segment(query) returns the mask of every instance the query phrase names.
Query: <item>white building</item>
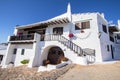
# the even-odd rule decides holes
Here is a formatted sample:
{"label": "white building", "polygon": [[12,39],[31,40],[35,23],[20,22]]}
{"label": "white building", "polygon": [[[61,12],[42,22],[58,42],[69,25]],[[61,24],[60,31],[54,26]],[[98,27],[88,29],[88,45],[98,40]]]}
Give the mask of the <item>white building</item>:
{"label": "white building", "polygon": [[118,20],[118,25],[109,25],[109,29],[110,37],[112,52],[111,51],[112,54],[112,58],[116,60],[118,60],[119,59],[120,61],[120,20]]}
{"label": "white building", "polygon": [[7,48],[7,44],[5,43],[1,43],[0,46],[0,66],[4,63],[2,62],[6,52]]}
{"label": "white building", "polygon": [[108,28],[108,23],[103,14],[97,13],[86,13],[72,14],[70,4],[68,4],[67,11],[67,12],[63,14],[48,20],[36,23],[20,26],[19,26],[15,28],[13,36],[9,36],[8,41],[9,44],[8,45],[6,54],[3,63],[4,61],[3,67],[7,67],[8,64],[13,63],[15,67],[16,66],[22,65],[21,62],[21,61],[26,59],[30,61],[29,62],[28,67],[41,66],[43,65],[43,61],[47,59],[53,64],[57,64],[58,61],[59,63],[58,59],[61,55],[66,57],[74,63],[81,64],[86,64],[85,61],[86,58],[87,60],[87,62],[92,62],[90,63],[98,62],[102,62],[108,60],[112,60],[112,49],[111,47],[112,43],[110,40]]}

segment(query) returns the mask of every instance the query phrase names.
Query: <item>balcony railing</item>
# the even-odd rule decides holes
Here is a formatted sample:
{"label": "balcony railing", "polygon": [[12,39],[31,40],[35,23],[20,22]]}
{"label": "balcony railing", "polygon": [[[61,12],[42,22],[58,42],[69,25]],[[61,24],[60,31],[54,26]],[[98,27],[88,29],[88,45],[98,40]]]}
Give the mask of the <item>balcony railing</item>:
{"label": "balcony railing", "polygon": [[11,36],[10,37],[9,41],[15,41],[28,40],[33,40],[34,38],[34,34],[29,34],[25,35],[21,35]]}

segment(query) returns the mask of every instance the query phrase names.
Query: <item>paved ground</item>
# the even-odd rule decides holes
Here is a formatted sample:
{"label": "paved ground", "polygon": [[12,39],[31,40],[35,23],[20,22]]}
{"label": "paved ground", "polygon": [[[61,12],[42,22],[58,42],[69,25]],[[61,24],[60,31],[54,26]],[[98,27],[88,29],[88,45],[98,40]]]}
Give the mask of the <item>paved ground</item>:
{"label": "paved ground", "polygon": [[70,70],[65,74],[59,77],[57,80],[120,80],[120,62],[116,62],[118,63],[108,64],[99,64],[95,65],[83,66],[78,65],[73,68]]}

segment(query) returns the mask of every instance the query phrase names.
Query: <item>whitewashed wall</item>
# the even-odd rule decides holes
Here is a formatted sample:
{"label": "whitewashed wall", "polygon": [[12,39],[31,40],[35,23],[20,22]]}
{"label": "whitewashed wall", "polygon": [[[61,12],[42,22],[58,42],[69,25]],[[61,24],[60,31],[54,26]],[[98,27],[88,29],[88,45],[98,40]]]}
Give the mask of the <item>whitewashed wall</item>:
{"label": "whitewashed wall", "polygon": [[[102,61],[100,45],[100,41],[98,35],[99,37],[98,33],[99,33],[98,29],[97,14],[98,13],[88,13],[84,14],[81,14],[73,15],[73,18],[72,19],[74,24],[71,30],[72,30],[72,31],[75,36],[72,40],[72,41],[78,45],[83,48],[86,48],[95,49],[96,62],[101,62]],[[86,21],[90,21],[90,29],[84,29],[84,33],[81,33],[80,30],[75,30],[75,27],[74,26],[76,22],[80,22],[78,21],[82,22]]]}
{"label": "whitewashed wall", "polygon": [[[32,46],[34,45],[30,44],[17,44],[19,45],[15,45],[15,47],[17,50],[17,52],[15,56],[14,54],[15,58],[15,64],[14,62],[15,66],[23,65],[21,63],[22,60],[26,59],[31,60],[30,57],[32,57],[34,53],[32,49]],[[22,49],[24,49],[25,50],[24,55],[21,55]]]}
{"label": "whitewashed wall", "polygon": [[9,43],[4,57],[3,59],[2,66],[3,68],[7,67],[7,66],[11,61],[12,63],[13,50],[15,46],[16,45],[12,45]]}
{"label": "whitewashed wall", "polygon": [[[117,39],[117,34],[120,34],[120,32],[115,32],[113,33],[114,35],[114,39],[115,41],[113,45],[114,51],[114,59],[120,59],[120,39]],[[116,39],[115,37],[116,35]]]}
{"label": "whitewashed wall", "polygon": [[120,44],[114,44],[114,59],[118,60],[119,58],[120,60]]}
{"label": "whitewashed wall", "polygon": [[[101,51],[102,59],[103,61],[110,60],[112,59],[111,50],[111,46],[110,48],[111,44],[109,37],[108,27],[108,23],[104,18],[99,15],[98,14],[97,20],[98,18],[98,28],[100,33],[101,31],[100,43],[101,47]],[[106,25],[107,29],[107,33],[104,32],[102,26],[102,25]],[[107,44],[109,47],[109,51],[107,51]]]}
{"label": "whitewashed wall", "polygon": [[53,28],[58,27],[63,27],[63,37],[64,35],[67,39],[68,37],[68,35],[70,31],[71,23],[68,23],[64,24],[52,25],[48,26],[48,28],[46,30],[46,35],[49,34],[53,34]]}

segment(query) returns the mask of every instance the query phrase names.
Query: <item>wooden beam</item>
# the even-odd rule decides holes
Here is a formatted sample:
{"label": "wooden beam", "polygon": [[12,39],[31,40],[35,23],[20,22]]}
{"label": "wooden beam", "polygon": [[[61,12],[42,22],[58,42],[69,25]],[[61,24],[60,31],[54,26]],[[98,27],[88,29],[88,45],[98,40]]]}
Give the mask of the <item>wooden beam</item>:
{"label": "wooden beam", "polygon": [[59,21],[63,24],[63,22],[64,21],[60,20]]}
{"label": "wooden beam", "polygon": [[64,23],[67,23],[65,19],[63,19]]}
{"label": "wooden beam", "polygon": [[59,22],[55,20],[56,23],[61,24]]}
{"label": "wooden beam", "polygon": [[69,22],[71,22],[67,19],[66,17],[66,21]]}
{"label": "wooden beam", "polygon": [[53,24],[57,24],[55,22],[51,21]]}
{"label": "wooden beam", "polygon": [[49,21],[48,23],[47,21],[47,25],[50,25]]}

